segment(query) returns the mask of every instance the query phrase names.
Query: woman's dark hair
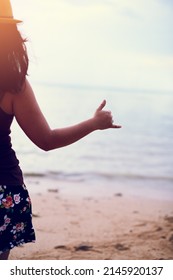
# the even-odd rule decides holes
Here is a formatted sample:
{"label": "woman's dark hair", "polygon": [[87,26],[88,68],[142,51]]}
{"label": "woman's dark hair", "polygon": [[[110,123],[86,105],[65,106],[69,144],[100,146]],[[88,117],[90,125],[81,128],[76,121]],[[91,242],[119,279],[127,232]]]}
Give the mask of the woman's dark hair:
{"label": "woman's dark hair", "polygon": [[21,91],[23,84],[24,84],[28,69],[28,63],[29,63],[26,46],[25,45],[26,39],[23,39],[20,33],[17,28],[16,24],[0,24],[0,92],[9,92],[16,93]]}

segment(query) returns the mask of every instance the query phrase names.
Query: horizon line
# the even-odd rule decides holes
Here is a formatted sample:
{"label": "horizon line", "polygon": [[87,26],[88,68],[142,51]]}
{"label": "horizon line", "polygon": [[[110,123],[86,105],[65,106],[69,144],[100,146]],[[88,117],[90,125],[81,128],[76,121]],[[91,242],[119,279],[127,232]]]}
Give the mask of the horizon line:
{"label": "horizon line", "polygon": [[91,90],[108,91],[114,91],[127,92],[131,92],[138,93],[136,92],[143,93],[158,93],[173,94],[173,90],[155,89],[136,88],[132,88],[120,87],[104,85],[89,85],[83,84],[59,83],[47,81],[43,81],[43,82],[37,80],[33,80],[33,83],[38,84],[39,84],[51,87],[55,87],[71,89]]}

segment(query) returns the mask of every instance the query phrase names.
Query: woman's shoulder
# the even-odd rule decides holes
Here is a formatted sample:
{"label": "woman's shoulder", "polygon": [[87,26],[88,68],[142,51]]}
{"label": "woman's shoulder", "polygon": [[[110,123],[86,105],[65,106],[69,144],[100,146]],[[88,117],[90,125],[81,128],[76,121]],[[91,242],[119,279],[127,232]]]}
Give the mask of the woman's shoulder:
{"label": "woman's shoulder", "polygon": [[33,92],[30,84],[28,80],[25,80],[25,81],[22,88],[20,92],[16,93],[7,92],[3,93],[2,94],[0,97],[0,105],[1,109],[3,109],[6,113],[10,114],[14,114],[14,110],[13,106],[15,102],[21,102],[22,104],[22,99],[25,99],[26,101],[27,96],[33,94]]}

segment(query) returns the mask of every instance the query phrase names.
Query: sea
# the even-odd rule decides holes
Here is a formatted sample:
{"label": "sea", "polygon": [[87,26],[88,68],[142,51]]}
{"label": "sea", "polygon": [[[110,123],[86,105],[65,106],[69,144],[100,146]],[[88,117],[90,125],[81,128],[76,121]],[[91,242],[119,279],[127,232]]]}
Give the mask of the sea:
{"label": "sea", "polygon": [[48,152],[43,151],[34,145],[27,137],[16,122],[15,120],[12,127],[12,142],[29,188],[31,192],[44,192],[48,190],[56,190],[67,193],[92,195],[108,194],[117,195],[134,195],[162,199],[166,199],[173,200],[173,92],[167,92],[157,91],[88,86],[60,84],[52,83],[34,82],[32,86],[41,109],[49,124],[53,128],[60,128],[75,124],[91,117],[104,98],[107,102],[105,110],[111,110],[113,117],[115,123],[123,125],[121,129],[98,130],[77,142],[69,146]]}

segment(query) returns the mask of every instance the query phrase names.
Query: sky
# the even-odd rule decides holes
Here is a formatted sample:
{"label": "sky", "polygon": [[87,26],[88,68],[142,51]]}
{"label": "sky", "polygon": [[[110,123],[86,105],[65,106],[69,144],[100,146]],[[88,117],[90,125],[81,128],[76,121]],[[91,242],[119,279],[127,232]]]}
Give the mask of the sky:
{"label": "sky", "polygon": [[173,34],[172,30],[173,22],[173,0],[75,0],[11,0],[14,16],[23,20],[19,28],[23,35],[27,37],[29,42],[27,43],[30,60],[30,64],[29,73],[32,80],[58,84],[122,88],[129,89],[169,91],[173,91]]}

